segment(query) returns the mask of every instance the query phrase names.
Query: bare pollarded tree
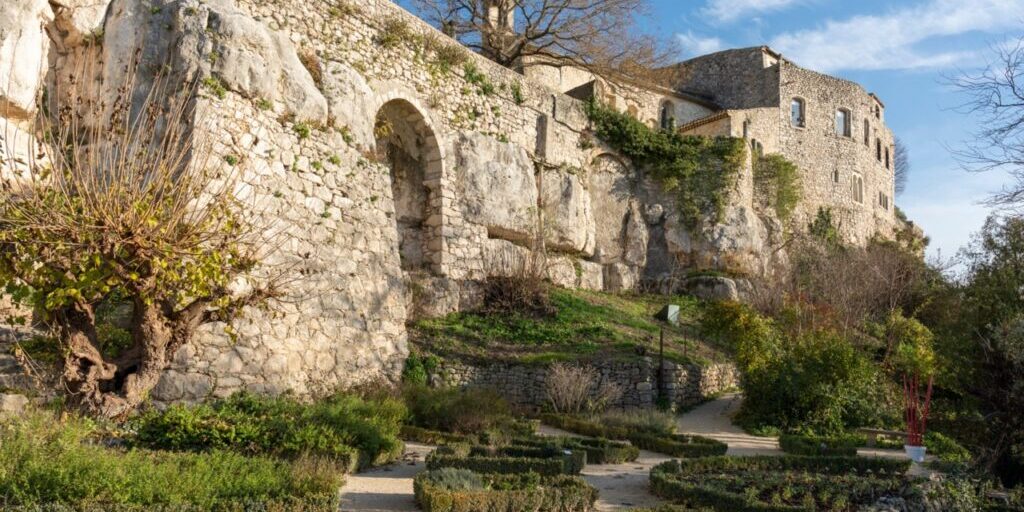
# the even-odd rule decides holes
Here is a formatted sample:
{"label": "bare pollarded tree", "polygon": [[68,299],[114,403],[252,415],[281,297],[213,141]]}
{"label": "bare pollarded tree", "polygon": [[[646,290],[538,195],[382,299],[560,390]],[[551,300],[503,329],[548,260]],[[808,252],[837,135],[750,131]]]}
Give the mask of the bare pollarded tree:
{"label": "bare pollarded tree", "polygon": [[988,201],[990,205],[1018,210],[1024,207],[1024,36],[1016,41],[999,45],[993,47],[994,58],[981,70],[973,73],[967,72],[950,80],[967,98],[961,110],[978,118],[980,128],[974,135],[973,139],[954,152],[965,168],[974,172],[998,170],[1007,171],[1012,181],[990,197]]}
{"label": "bare pollarded tree", "polygon": [[625,73],[632,76],[647,75],[654,69],[669,63],[672,48],[670,43],[640,33],[637,20],[648,11],[648,0],[402,0],[410,7],[445,33],[503,66],[516,68],[534,65],[578,66],[602,76]]}

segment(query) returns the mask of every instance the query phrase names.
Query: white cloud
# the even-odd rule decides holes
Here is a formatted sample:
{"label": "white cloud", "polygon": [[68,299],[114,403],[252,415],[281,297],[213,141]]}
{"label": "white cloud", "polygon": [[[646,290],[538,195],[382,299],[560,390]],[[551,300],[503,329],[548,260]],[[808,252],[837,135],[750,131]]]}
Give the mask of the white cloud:
{"label": "white cloud", "polygon": [[726,23],[742,18],[747,18],[757,14],[769,11],[782,9],[798,2],[800,0],[708,0],[706,6],[700,10],[701,14],[719,22]]}
{"label": "white cloud", "polygon": [[933,68],[950,67],[976,54],[972,51],[925,51],[914,46],[930,40],[973,32],[994,32],[1018,27],[1024,10],[1024,0],[930,0],[911,7],[905,7],[877,15],[860,15],[841,21],[828,21],[820,28],[781,34],[769,42],[772,47],[803,66],[822,71]]}
{"label": "white cloud", "polygon": [[715,52],[723,49],[724,45],[723,41],[719,38],[715,37],[701,37],[696,35],[691,31],[684,33],[680,33],[676,35],[678,41],[684,53],[689,56],[693,56],[702,55]]}

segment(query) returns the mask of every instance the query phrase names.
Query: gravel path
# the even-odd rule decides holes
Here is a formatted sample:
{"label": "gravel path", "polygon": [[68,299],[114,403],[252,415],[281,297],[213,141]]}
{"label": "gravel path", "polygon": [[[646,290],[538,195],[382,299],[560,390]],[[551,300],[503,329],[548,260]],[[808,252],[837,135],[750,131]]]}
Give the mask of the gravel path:
{"label": "gravel path", "polygon": [[769,455],[782,455],[777,438],[752,436],[733,424],[731,419],[737,412],[742,401],[742,395],[735,393],[729,393],[709,402],[703,404],[680,416],[677,421],[677,432],[687,434],[693,434],[711,438],[724,442],[729,446],[727,455],[734,456]]}
{"label": "gravel path", "polygon": [[341,490],[342,495],[341,512],[414,512],[419,510],[415,503],[413,492],[413,477],[425,468],[424,459],[435,447],[411,442],[406,444],[405,452],[402,459],[396,463],[349,476]]}

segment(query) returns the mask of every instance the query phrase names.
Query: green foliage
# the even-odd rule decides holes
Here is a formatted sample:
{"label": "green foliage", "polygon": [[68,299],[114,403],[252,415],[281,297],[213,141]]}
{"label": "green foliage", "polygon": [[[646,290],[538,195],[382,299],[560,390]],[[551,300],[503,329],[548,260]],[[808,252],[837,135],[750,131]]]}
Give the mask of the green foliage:
{"label": "green foliage", "polygon": [[937,456],[943,463],[958,464],[968,464],[972,459],[972,454],[955,440],[941,433],[934,431],[925,432],[924,443],[929,454]]}
{"label": "green foliage", "polygon": [[485,488],[484,480],[480,475],[469,470],[456,468],[443,468],[426,472],[422,480],[423,483],[443,489],[451,491],[478,490]]}
{"label": "green foliage", "polygon": [[408,22],[400,16],[386,18],[377,36],[377,43],[388,50],[396,47],[405,42],[413,40],[414,34]]}
{"label": "green foliage", "polygon": [[597,498],[597,491],[578,477],[558,476],[541,478],[534,474],[514,475],[480,475],[483,487],[464,489],[459,487],[477,483],[474,478],[463,473],[451,473],[441,476],[436,475],[444,469],[420,473],[414,480],[414,492],[420,508],[426,512],[472,512],[486,510],[509,512],[557,511],[564,512],[589,512]]}
{"label": "green foliage", "polygon": [[522,105],[526,102],[521,86],[518,82],[512,82],[509,86],[512,97],[514,102],[518,105]]}
{"label": "green foliage", "polygon": [[299,122],[293,126],[293,130],[297,135],[300,140],[308,139],[311,134],[311,128],[308,124],[303,122]]}
{"label": "green foliage", "polygon": [[744,162],[746,145],[743,140],[729,137],[714,138],[682,135],[675,131],[654,130],[633,117],[592,101],[587,108],[595,135],[629,158],[635,166],[645,168],[667,191],[675,191],[678,207],[687,226],[694,229],[709,215],[713,223],[721,222],[730,192],[734,186]]}
{"label": "green foliage", "polygon": [[754,181],[755,189],[767,205],[771,206],[779,219],[784,222],[788,220],[801,198],[801,189],[799,177],[799,171],[796,165],[779,154],[770,154],[756,158],[754,165]]}
{"label": "green foliage", "polygon": [[474,62],[466,62],[463,66],[464,78],[467,82],[475,86],[477,94],[487,96],[494,94],[495,90],[495,86],[490,80],[487,75],[479,70]]}
{"label": "green foliage", "polygon": [[665,435],[635,430],[627,427],[613,427],[571,416],[554,414],[546,414],[542,416],[543,423],[581,435],[600,438],[628,441],[639,448],[679,457],[702,457],[722,455],[727,451],[727,445],[714,439],[677,434]]}
{"label": "green foliage", "polygon": [[397,437],[406,413],[405,406],[393,399],[369,400],[350,395],[337,395],[313,404],[304,404],[287,397],[269,398],[240,393],[214,403],[195,406],[174,405],[163,411],[148,411],[134,421],[136,433],[134,443],[148,448],[191,451],[232,450],[247,454],[268,454],[292,458],[307,454],[332,459],[348,469],[393,461],[401,455],[403,446]]}
{"label": "green foliage", "polygon": [[31,509],[62,505],[75,510],[154,510],[161,507],[186,511],[298,510],[325,512],[338,509],[337,491],[342,477],[333,464],[306,457],[290,462],[220,451],[205,453],[174,453],[108,449],[89,440],[98,433],[91,422],[73,417],[59,420],[48,414],[35,413],[0,425],[0,502],[6,507]]}
{"label": "green foliage", "polygon": [[434,371],[439,363],[439,359],[433,355],[422,357],[412,351],[405,362],[402,374],[402,383],[424,386],[428,383],[429,372]]}
{"label": "green foliage", "polygon": [[402,392],[410,414],[410,423],[420,427],[462,434],[472,434],[507,426],[513,423],[508,403],[494,391],[478,388],[430,388],[425,386],[409,385]]}
{"label": "green foliage", "polygon": [[676,417],[673,413],[654,409],[638,409],[636,410],[622,410],[608,411],[593,419],[594,422],[602,424],[607,427],[623,429],[663,436],[669,436],[675,433],[676,423]]}
{"label": "green foliage", "polygon": [[721,339],[733,347],[745,399],[737,420],[749,429],[778,428],[784,431],[810,431],[825,434],[837,434],[848,428],[881,423],[887,420],[889,412],[881,404],[893,402],[885,395],[892,390],[878,367],[847,340],[835,333],[827,331],[812,331],[793,336],[786,335],[774,322],[762,317],[745,306],[733,302],[709,306],[704,315],[704,331]]}
{"label": "green foliage", "polygon": [[493,473],[508,474],[533,472],[545,476],[552,476],[562,474],[578,475],[585,465],[587,452],[583,450],[572,451],[548,447],[536,447],[506,446],[500,447],[480,446],[451,445],[439,447],[426,458],[427,468],[431,470],[449,467],[466,469],[481,473]]}
{"label": "green foliage", "polygon": [[808,233],[820,240],[824,242],[831,247],[835,247],[839,246],[841,242],[838,229],[833,220],[832,211],[828,208],[820,207],[817,212],[814,220],[809,223],[808,229]]}
{"label": "green foliage", "polygon": [[227,89],[223,82],[218,77],[212,76],[208,76],[201,81],[201,85],[209,92],[219,99],[224,99],[227,93]]}
{"label": "green foliage", "polygon": [[816,456],[856,456],[858,447],[863,446],[866,442],[865,436],[854,434],[844,434],[832,436],[822,436],[791,434],[782,434],[779,439],[780,448],[785,452],[793,455]]}
{"label": "green foliage", "polygon": [[888,342],[893,348],[892,363],[896,370],[907,375],[916,375],[926,377],[934,374],[935,368],[934,337],[931,331],[916,319],[904,317],[900,312],[894,312],[888,318],[885,327],[885,335]]}
{"label": "green foliage", "polygon": [[475,444],[479,442],[478,438],[473,435],[464,435],[438,431],[410,425],[403,425],[400,432],[400,437],[405,440],[430,445],[467,444]]}
{"label": "green foliage", "polygon": [[543,436],[528,438],[520,438],[513,440],[513,444],[523,446],[551,447],[561,449],[580,450],[585,451],[587,455],[586,459],[588,464],[617,464],[636,460],[639,456],[639,448],[625,442],[610,441],[605,439],[593,439],[563,436],[559,437]]}
{"label": "green foliage", "polygon": [[693,506],[707,506],[722,512],[809,512],[817,510],[853,511],[874,503],[882,496],[902,497],[908,490],[904,474],[909,466],[909,461],[848,457],[799,457],[793,456],[763,457],[717,457],[664,462],[651,470],[651,488],[653,493],[663,498]]}

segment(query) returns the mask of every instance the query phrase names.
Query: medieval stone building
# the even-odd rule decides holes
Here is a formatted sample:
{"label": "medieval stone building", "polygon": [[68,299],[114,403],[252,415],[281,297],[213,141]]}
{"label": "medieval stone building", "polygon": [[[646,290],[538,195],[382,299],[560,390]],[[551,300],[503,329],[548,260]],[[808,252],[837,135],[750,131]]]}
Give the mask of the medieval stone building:
{"label": "medieval stone building", "polygon": [[[778,152],[800,165],[806,198],[798,209],[802,221],[823,206],[839,210],[849,239],[859,241],[893,229],[892,133],[885,127],[882,103],[855,84],[802,69],[765,47],[723,52],[679,64],[679,82],[671,88],[606,83],[575,70],[535,68],[525,76],[473,53],[388,0],[95,0],[8,0],[0,6],[0,78],[0,139],[3,171],[20,171],[34,141],[33,120],[44,89],[59,98],[71,71],[83,61],[100,63],[81,93],[108,100],[135,54],[184,83],[201,82],[196,134],[212,138],[221,163],[236,162],[245,170],[244,193],[252,215],[281,234],[262,266],[295,274],[285,298],[273,312],[250,311],[229,338],[222,325],[208,325],[194,342],[182,348],[152,396],[159,401],[194,400],[242,390],[313,395],[383,377],[396,378],[408,353],[406,322],[474,306],[485,278],[521,272],[541,238],[546,248],[543,272],[557,285],[611,291],[650,287],[673,290],[693,270],[719,270],[739,277],[769,273],[778,265],[785,230],[753,201],[751,153]],[[694,134],[745,137],[751,149],[720,221],[692,228],[683,223],[676,199],[617,152],[591,139],[582,96],[596,95],[641,119]]]}

